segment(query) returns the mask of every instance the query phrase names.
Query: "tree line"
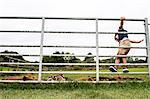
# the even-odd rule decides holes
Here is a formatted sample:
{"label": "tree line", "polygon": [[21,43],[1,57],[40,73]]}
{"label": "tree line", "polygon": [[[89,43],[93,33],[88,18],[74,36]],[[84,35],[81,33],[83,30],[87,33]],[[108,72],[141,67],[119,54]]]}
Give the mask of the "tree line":
{"label": "tree line", "polygon": [[[91,55],[94,55],[90,52],[86,54],[89,55],[89,56],[84,57],[82,60],[79,58],[75,56],[74,55],[73,53],[65,52],[63,52],[55,51],[52,56],[43,56],[42,62],[45,63],[95,63],[95,61],[94,56]],[[24,59],[23,56],[20,55],[16,56],[10,55],[4,56],[6,55],[0,55],[0,62],[19,62],[19,60],[23,62],[23,61],[26,62],[31,62],[29,61]],[[129,63],[143,63],[147,62],[147,59],[143,60],[145,59],[141,59],[137,58],[133,59],[132,57],[127,57],[128,64]],[[99,62],[102,63],[115,63],[115,57],[111,57],[113,58],[101,59],[99,59]],[[18,52],[5,50],[6,51],[0,52],[2,54],[19,54]],[[38,62],[37,60],[36,62]]]}

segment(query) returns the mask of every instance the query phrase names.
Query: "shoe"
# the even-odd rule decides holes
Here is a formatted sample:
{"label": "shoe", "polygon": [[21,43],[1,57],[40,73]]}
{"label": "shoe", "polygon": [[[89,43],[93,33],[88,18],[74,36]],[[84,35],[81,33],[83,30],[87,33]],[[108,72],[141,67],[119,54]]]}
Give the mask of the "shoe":
{"label": "shoe", "polygon": [[114,66],[110,66],[109,69],[111,72],[117,72],[117,70]]}
{"label": "shoe", "polygon": [[123,68],[123,73],[128,73],[129,72],[128,68]]}

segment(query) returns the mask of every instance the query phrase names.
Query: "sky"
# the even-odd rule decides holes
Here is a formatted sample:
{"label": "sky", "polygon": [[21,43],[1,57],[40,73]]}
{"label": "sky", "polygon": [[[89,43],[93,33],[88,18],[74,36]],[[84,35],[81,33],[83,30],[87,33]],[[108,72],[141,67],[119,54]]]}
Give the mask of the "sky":
{"label": "sky", "polygon": [[149,9],[149,0],[0,0],[1,3],[0,4],[1,11],[0,12],[1,16],[40,16],[59,17],[107,17],[114,18],[122,16],[125,16],[129,18],[144,18],[149,16],[150,14]]}
{"label": "sky", "polygon": [[[134,18],[138,19],[142,18],[149,18],[150,23],[150,9],[149,4],[150,6],[149,0],[0,0],[0,16],[22,16],[49,17],[77,17],[100,18],[119,18],[124,15],[127,18]],[[45,34],[44,44],[47,45],[95,45],[95,35],[90,35],[84,34],[86,35],[72,34],[74,35],[68,34]],[[47,20],[45,23],[45,30],[70,31],[95,31],[95,21],[74,21],[54,20]],[[41,30],[41,20],[0,20],[0,30]],[[40,44],[40,34],[18,34],[0,33],[0,44],[35,44]],[[52,54],[55,50],[73,53],[79,55],[85,55],[89,52],[95,53],[95,49],[63,49],[55,48],[57,49],[48,48],[44,48],[44,54]],[[119,21],[115,22],[109,21],[99,21],[99,31],[106,31],[113,32],[117,31],[119,25]],[[125,28],[130,32],[144,32],[143,23],[137,22],[125,22]],[[102,45],[115,46],[119,44],[113,39],[113,35],[99,35],[99,44]],[[33,48],[7,48],[9,50],[16,51],[22,54],[39,54],[39,49]],[[99,49],[99,55],[116,55],[118,49]],[[134,49],[130,51],[129,55],[144,55],[146,54],[145,50],[136,50]],[[144,39],[144,35],[130,35],[129,37],[134,40],[139,40]],[[134,44],[131,46],[145,46],[145,41],[140,44]],[[40,60],[37,58],[26,57],[26,59],[33,60]],[[5,48],[0,48],[1,52],[7,49]]]}

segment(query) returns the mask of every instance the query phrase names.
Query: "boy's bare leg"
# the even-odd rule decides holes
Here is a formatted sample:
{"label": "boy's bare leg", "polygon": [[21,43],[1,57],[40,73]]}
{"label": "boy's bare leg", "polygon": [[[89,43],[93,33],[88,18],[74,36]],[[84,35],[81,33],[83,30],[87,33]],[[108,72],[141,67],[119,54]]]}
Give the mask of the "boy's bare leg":
{"label": "boy's bare leg", "polygon": [[[129,72],[126,65],[125,67],[124,65],[123,72]],[[126,58],[123,58],[123,63],[126,64],[127,62]]]}
{"label": "boy's bare leg", "polygon": [[[120,58],[118,57],[116,57],[115,63],[118,64],[120,63]],[[117,69],[119,67],[117,66],[113,66]]]}
{"label": "boy's bare leg", "polygon": [[[111,72],[117,72],[117,66],[110,66],[109,69]],[[117,64],[119,64],[120,60],[117,56],[115,62]]]}

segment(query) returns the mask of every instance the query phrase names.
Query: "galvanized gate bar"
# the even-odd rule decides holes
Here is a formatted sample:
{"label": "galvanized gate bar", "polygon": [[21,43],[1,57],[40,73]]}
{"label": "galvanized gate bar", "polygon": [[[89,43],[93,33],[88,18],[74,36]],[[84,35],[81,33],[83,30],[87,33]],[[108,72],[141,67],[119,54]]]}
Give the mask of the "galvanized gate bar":
{"label": "galvanized gate bar", "polygon": [[[40,73],[45,74],[60,74],[58,73],[67,74],[96,74],[96,72],[95,71],[91,72],[86,72],[74,71],[70,72],[64,71],[43,71]],[[127,73],[119,72],[99,72],[99,74],[115,74],[113,75],[120,74],[126,74],[124,75],[129,74],[134,74],[132,75],[136,74],[140,74],[138,75],[143,74],[149,74],[149,72],[131,72]],[[15,74],[23,74],[30,73],[37,74],[40,72],[38,71],[0,71],[0,73],[5,73],[10,74],[8,73]]]}
{"label": "galvanized gate bar", "polygon": [[[82,66],[83,65],[88,66],[92,66],[93,64],[93,66],[97,64],[95,63],[42,63],[42,65],[57,65],[61,66],[66,65],[70,66],[71,65],[78,65]],[[109,63],[99,63],[99,65],[105,66],[109,65],[107,66],[114,65],[120,66],[129,65],[134,65],[132,66],[136,65],[134,66],[143,65],[148,65],[148,63],[129,63],[125,64],[119,63],[121,64]],[[16,63],[4,62],[0,62],[0,64],[5,65],[5,64],[16,65],[38,65],[41,63]]]}
{"label": "galvanized gate bar", "polygon": [[[116,21],[121,19],[119,18],[82,18],[76,17],[78,18],[72,17],[73,18],[69,17],[71,18],[67,17],[69,18],[64,18],[60,17],[62,18],[58,17],[45,17],[45,19],[60,19],[73,20],[95,20],[96,19],[106,21]],[[144,21],[144,19],[124,19],[127,21]]]}
{"label": "galvanized gate bar", "polygon": [[[63,71],[65,72],[55,71],[42,71],[42,73],[55,74],[60,74],[58,73],[67,74],[98,74],[95,72],[67,72]],[[118,74],[127,75],[125,74],[130,74],[134,75],[135,74],[140,74],[138,75],[143,74],[150,74],[147,72],[131,72],[127,73],[119,72],[99,72],[99,74],[114,74],[114,75]]]}
{"label": "galvanized gate bar", "polygon": [[99,44],[98,31],[98,19],[96,19],[96,82],[99,82],[99,47],[98,49]]}
{"label": "galvanized gate bar", "polygon": [[[78,81],[78,83],[119,83],[132,82],[136,82],[134,81],[98,81],[100,82],[92,81]],[[17,81],[11,80],[0,80],[0,82],[6,83],[10,82],[8,83],[17,83],[15,82],[20,83],[26,84],[27,83],[39,83],[38,81],[29,81],[15,80]],[[68,83],[73,82],[75,81],[41,81],[40,83]],[[142,81],[135,81],[138,82],[144,82]]]}
{"label": "galvanized gate bar", "polygon": [[[66,19],[64,20],[95,20],[96,18],[81,18],[77,17],[76,18],[74,17],[67,17],[69,18],[63,17],[45,17],[45,19],[57,19],[58,21],[58,19],[62,20]],[[42,17],[0,17],[0,19],[42,19]],[[97,19],[99,20],[110,21],[110,20],[113,21],[120,20],[120,18],[97,18]],[[127,21],[146,21],[143,19],[124,19]]]}
{"label": "galvanized gate bar", "polygon": [[24,30],[0,30],[0,33],[4,33],[2,32],[7,33],[15,33],[13,32],[17,33],[21,33],[19,32],[24,33],[41,33],[41,31],[36,31]]}
{"label": "galvanized gate bar", "polygon": [[[53,54],[49,55],[47,54],[43,54],[43,56],[70,56],[83,57],[88,57],[86,56],[91,57],[96,57],[96,55],[79,55],[65,54]],[[140,56],[136,55],[138,56],[132,55],[99,55],[99,57],[149,57],[146,55],[141,55],[143,56],[139,55]],[[41,55],[35,54],[1,54],[0,52],[0,55],[9,56],[33,56],[38,57]]]}
{"label": "galvanized gate bar", "polygon": [[38,81],[41,82],[41,77],[42,67],[43,53],[43,49],[44,35],[44,31],[45,19],[46,18],[42,17],[42,23],[41,36],[41,40],[40,44],[41,42],[40,47],[40,61],[38,62],[40,62],[39,66],[39,70]]}
{"label": "galvanized gate bar", "polygon": [[146,35],[146,39],[147,53],[148,56],[147,59],[149,71],[149,79],[150,77],[150,43],[149,39],[150,41],[149,37],[149,33],[148,22],[148,18],[145,18],[145,29]]}
{"label": "galvanized gate bar", "polygon": [[[43,45],[43,47],[53,47],[66,48],[96,48],[96,46],[67,46],[63,45],[65,46],[51,45]],[[143,49],[147,49],[147,47],[127,47],[113,46],[98,46],[98,48],[130,48]],[[40,47],[40,45],[0,45],[0,47]]]}
{"label": "galvanized gate bar", "polygon": [[0,19],[42,19],[42,17],[0,17]]}
{"label": "galvanized gate bar", "polygon": [[[66,33],[71,34],[95,34],[95,32],[91,32],[83,31],[85,32],[75,31],[44,31],[44,33],[57,33],[68,34]],[[21,33],[19,32],[26,33],[41,33],[41,31],[36,31],[24,30],[20,31],[22,30],[0,30],[0,33],[4,33],[2,32],[7,33],[15,33],[13,32],[18,33],[16,32]],[[122,32],[98,32],[98,34],[112,34],[119,33],[122,34],[120,33],[125,34]],[[144,32],[126,32],[129,34],[147,34]]]}

